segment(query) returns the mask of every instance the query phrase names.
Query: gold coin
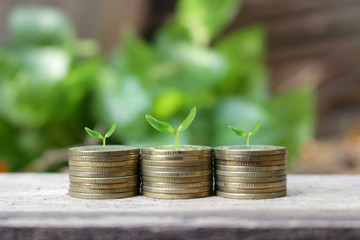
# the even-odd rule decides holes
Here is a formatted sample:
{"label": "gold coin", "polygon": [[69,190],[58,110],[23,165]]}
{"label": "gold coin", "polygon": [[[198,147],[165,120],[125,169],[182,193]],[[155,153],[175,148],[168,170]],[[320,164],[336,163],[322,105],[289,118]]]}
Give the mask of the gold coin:
{"label": "gold coin", "polygon": [[231,177],[215,176],[215,180],[218,181],[224,182],[241,183],[261,183],[272,182],[276,182],[283,181],[287,179],[287,176],[285,175],[281,175],[283,176],[269,177],[251,177],[245,178]]}
{"label": "gold coin", "polygon": [[199,187],[212,186],[214,182],[210,181],[195,182],[185,183],[174,183],[158,182],[144,181],[146,180],[142,181],[142,185],[145,186],[153,187],[158,188],[195,188]]}
{"label": "gold coin", "polygon": [[87,161],[92,162],[90,161],[99,162],[119,162],[133,160],[138,160],[139,162],[140,156],[139,154],[134,154],[132,155],[127,155],[111,157],[103,157],[85,156],[68,156],[69,161]]}
{"label": "gold coin", "polygon": [[104,147],[100,145],[95,145],[93,146],[87,146],[73,147],[68,150],[68,155],[71,156],[78,155],[83,156],[87,155],[94,156],[120,156],[132,154],[139,154],[141,150],[137,147],[133,147],[120,145],[108,145]]}
{"label": "gold coin", "polygon": [[113,177],[132,176],[138,174],[139,171],[137,169],[135,170],[128,171],[112,172],[85,172],[69,171],[70,176],[86,177],[102,178]]}
{"label": "gold coin", "polygon": [[136,165],[132,165],[120,167],[91,167],[73,166],[69,166],[69,170],[71,171],[86,172],[94,172],[98,173],[98,172],[102,173],[113,172],[117,172],[133,170],[139,169],[139,165],[137,163]]}
{"label": "gold coin", "polygon": [[143,176],[162,177],[182,178],[199,177],[203,176],[207,176],[211,174],[213,172],[210,170],[199,171],[191,172],[160,172],[148,171],[142,170],[142,174]]}
{"label": "gold coin", "polygon": [[218,170],[224,171],[239,172],[264,172],[273,171],[286,170],[287,166],[286,165],[282,165],[267,167],[256,167],[238,166],[234,166],[220,165],[216,165],[215,169]]}
{"label": "gold coin", "polygon": [[212,154],[204,155],[156,155],[142,154],[141,157],[142,159],[158,161],[186,161],[191,162],[207,160],[205,161],[211,161],[212,157]]}
{"label": "gold coin", "polygon": [[287,181],[274,182],[266,183],[234,183],[217,181],[216,180],[215,185],[218,187],[236,188],[249,189],[257,189],[268,188],[281,187],[286,186],[287,182]]}
{"label": "gold coin", "polygon": [[107,189],[120,188],[124,188],[138,186],[140,185],[140,182],[137,180],[138,181],[119,183],[110,183],[104,184],[88,183],[84,183],[74,182],[70,181],[70,187],[80,188],[95,189]]}
{"label": "gold coin", "polygon": [[139,190],[141,188],[138,186],[136,186],[124,188],[120,188],[104,189],[94,189],[82,188],[70,186],[69,191],[71,191],[80,193],[84,193],[101,194],[117,193],[128,192],[134,192]]}
{"label": "gold coin", "polygon": [[228,155],[218,154],[214,154],[214,158],[217,160],[230,161],[242,162],[243,161],[249,162],[264,161],[275,161],[286,160],[287,158],[287,154],[271,155]]}
{"label": "gold coin", "polygon": [[159,188],[151,187],[143,185],[142,187],[143,191],[155,193],[174,194],[184,194],[199,193],[208,191],[212,191],[212,186],[201,187],[193,188]]}
{"label": "gold coin", "polygon": [[117,162],[96,162],[78,161],[73,161],[69,160],[69,166],[73,166],[88,167],[113,167],[128,166],[137,165],[139,164],[139,160],[133,160]]}
{"label": "gold coin", "polygon": [[210,147],[205,146],[189,145],[173,146],[175,145],[162,145],[164,146],[148,147],[141,148],[141,153],[147,155],[211,155],[212,153],[212,148]]}
{"label": "gold coin", "polygon": [[244,193],[248,194],[263,193],[270,193],[277,192],[286,191],[286,186],[280,187],[271,188],[257,189],[247,189],[233,188],[221,187],[217,186],[216,189],[217,190],[222,192],[231,193]]}
{"label": "gold coin", "polygon": [[202,176],[198,177],[184,178],[164,177],[154,177],[141,175],[143,176],[141,177],[143,181],[155,182],[162,183],[192,183],[206,181],[212,181],[213,178],[212,175]]}
{"label": "gold coin", "polygon": [[240,193],[229,193],[218,191],[216,191],[216,195],[222,197],[236,199],[265,199],[276,198],[286,196],[286,191],[277,192],[271,193],[258,193],[254,194]]}
{"label": "gold coin", "polygon": [[163,199],[187,199],[198,198],[207,197],[212,195],[212,191],[209,191],[201,193],[183,194],[173,194],[155,193],[143,191],[143,195],[147,197]]}
{"label": "gold coin", "polygon": [[226,171],[216,170],[215,172],[216,176],[220,176],[237,177],[263,177],[278,176],[286,174],[286,170],[275,171],[261,172],[250,172],[252,171],[246,172],[236,172]]}
{"label": "gold coin", "polygon": [[284,165],[286,164],[286,160],[272,161],[234,161],[220,160],[216,160],[216,165],[231,166],[251,166],[255,167],[264,166],[269,166]]}
{"label": "gold coin", "polygon": [[116,199],[120,198],[131,197],[139,195],[139,193],[136,189],[136,191],[125,192],[119,193],[101,194],[80,193],[79,192],[69,191],[69,196],[76,198],[89,199],[111,199]]}
{"label": "gold coin", "polygon": [[69,177],[70,181],[74,182],[89,183],[119,183],[130,182],[139,181],[139,175],[128,176],[122,177],[118,177],[100,178],[82,177],[73,176],[69,175]]}
{"label": "gold coin", "polygon": [[174,160],[168,161],[159,161],[143,159],[141,161],[142,165],[160,166],[169,167],[184,167],[203,166],[212,166],[212,162],[210,158],[210,160],[205,160],[187,161],[178,161]]}
{"label": "gold coin", "polygon": [[238,145],[236,146],[227,146],[215,147],[214,149],[214,153],[216,154],[231,155],[269,155],[286,154],[287,152],[287,148],[285,147],[280,146],[262,145],[254,145],[248,146],[242,145]]}
{"label": "gold coin", "polygon": [[151,166],[142,164],[142,170],[145,171],[165,172],[191,172],[207,170],[211,170],[212,168],[212,166],[208,165],[203,166],[199,166],[181,167],[171,167],[155,166]]}

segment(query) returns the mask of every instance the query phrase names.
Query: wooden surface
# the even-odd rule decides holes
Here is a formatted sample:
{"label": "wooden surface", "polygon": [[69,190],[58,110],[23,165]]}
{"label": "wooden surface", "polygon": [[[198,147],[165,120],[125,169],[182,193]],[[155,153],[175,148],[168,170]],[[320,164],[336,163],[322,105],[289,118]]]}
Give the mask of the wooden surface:
{"label": "wooden surface", "polygon": [[1,192],[0,213],[0,239],[103,239],[264,239],[351,239],[360,238],[360,175],[288,175],[288,196],[283,198],[264,200],[233,200],[213,196],[208,198],[188,200],[160,200],[148,198],[141,196],[131,198],[112,200],[85,200],[72,198],[67,195],[68,181],[68,174],[0,174],[0,188]]}

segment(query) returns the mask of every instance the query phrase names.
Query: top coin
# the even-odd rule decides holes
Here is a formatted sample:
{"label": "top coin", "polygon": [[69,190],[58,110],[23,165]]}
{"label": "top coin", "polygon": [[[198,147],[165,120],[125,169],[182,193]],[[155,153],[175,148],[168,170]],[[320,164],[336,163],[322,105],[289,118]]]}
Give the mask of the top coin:
{"label": "top coin", "polygon": [[95,156],[119,156],[133,154],[139,154],[140,150],[138,147],[134,147],[121,145],[108,145],[104,147],[100,145],[95,145],[91,146],[85,146],[69,148],[68,153],[71,156],[90,156],[88,155]]}
{"label": "top coin", "polygon": [[207,155],[212,153],[212,148],[207,146],[187,145],[181,145],[177,147],[173,145],[164,145],[160,146],[150,147],[145,147],[141,149],[142,154],[153,155],[203,155]]}
{"label": "top coin", "polygon": [[214,153],[216,154],[231,155],[238,155],[236,154],[243,155],[270,155],[283,154],[287,153],[287,148],[285,147],[280,146],[264,145],[253,145],[249,146],[243,145],[237,145],[233,146],[227,146],[215,147],[214,149]]}

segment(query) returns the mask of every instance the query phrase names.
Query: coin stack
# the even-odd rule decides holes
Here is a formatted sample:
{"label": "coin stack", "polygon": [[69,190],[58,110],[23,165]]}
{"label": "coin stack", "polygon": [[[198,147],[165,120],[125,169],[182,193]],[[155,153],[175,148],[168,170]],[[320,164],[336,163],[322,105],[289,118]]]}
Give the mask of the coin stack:
{"label": "coin stack", "polygon": [[114,199],[134,196],[138,195],[140,186],[139,171],[139,160],[140,156],[139,149],[140,148],[116,145],[110,145],[105,147],[99,146],[87,146],[70,148],[68,152],[69,162],[69,177],[70,179],[69,194],[72,197],[87,199]]}
{"label": "coin stack", "polygon": [[198,146],[184,145],[179,147],[169,146],[163,146],[142,148],[141,173],[142,171],[142,192],[144,196],[155,198],[168,199],[185,199],[206,197],[212,194],[213,179],[212,174],[212,148],[203,146]]}
{"label": "coin stack", "polygon": [[263,199],[281,197],[286,196],[286,188],[287,148],[276,146],[255,145],[253,146],[226,146],[214,148],[215,166],[215,177],[216,195],[227,198],[244,199]]}

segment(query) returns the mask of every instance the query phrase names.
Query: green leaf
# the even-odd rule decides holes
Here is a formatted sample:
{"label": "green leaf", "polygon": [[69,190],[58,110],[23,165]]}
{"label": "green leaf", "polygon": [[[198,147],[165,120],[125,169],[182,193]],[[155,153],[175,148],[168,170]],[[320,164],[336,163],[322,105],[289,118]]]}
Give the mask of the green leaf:
{"label": "green leaf", "polygon": [[116,128],[116,123],[113,123],[112,127],[111,127],[107,133],[106,132],[105,138],[108,138],[112,135]]}
{"label": "green leaf", "polygon": [[74,36],[73,29],[66,15],[57,9],[48,7],[38,7],[25,6],[21,7],[16,7],[11,13],[8,21],[9,23],[9,28],[12,39],[16,42],[25,45],[41,45],[64,44],[73,40]]}
{"label": "green leaf", "polygon": [[146,115],[145,117],[146,119],[152,127],[161,132],[169,132],[173,133],[175,131],[170,124],[164,121],[160,121],[149,115]]}
{"label": "green leaf", "polygon": [[228,127],[235,135],[247,137],[247,135],[243,130],[237,129],[229,125]]}
{"label": "green leaf", "polygon": [[177,131],[179,132],[184,131],[190,126],[194,119],[196,115],[196,107],[193,107],[190,112],[189,114],[186,118],[179,126]]}
{"label": "green leaf", "polygon": [[177,7],[178,19],[181,24],[187,29],[194,42],[201,45],[206,45],[210,43],[212,39],[222,31],[233,19],[236,15],[239,9],[240,3],[243,1],[237,0],[221,0],[223,1],[215,0],[181,0]]}
{"label": "green leaf", "polygon": [[251,130],[248,135],[251,136],[255,134],[260,126],[260,119],[256,124]]}
{"label": "green leaf", "polygon": [[85,128],[86,132],[92,137],[94,138],[98,138],[102,139],[103,138],[101,134],[99,132],[95,131],[92,130],[86,127]]}

